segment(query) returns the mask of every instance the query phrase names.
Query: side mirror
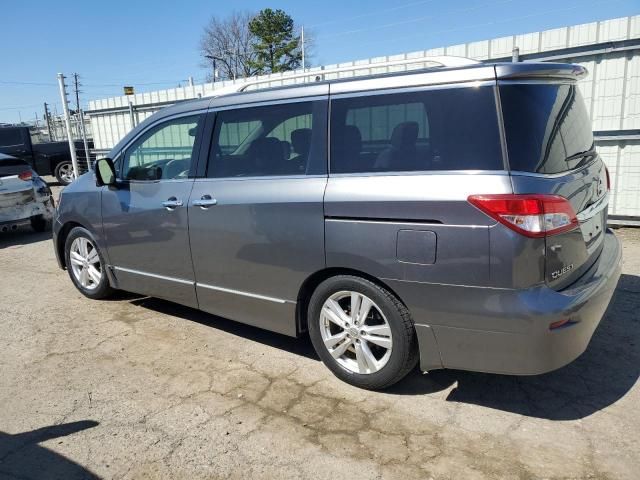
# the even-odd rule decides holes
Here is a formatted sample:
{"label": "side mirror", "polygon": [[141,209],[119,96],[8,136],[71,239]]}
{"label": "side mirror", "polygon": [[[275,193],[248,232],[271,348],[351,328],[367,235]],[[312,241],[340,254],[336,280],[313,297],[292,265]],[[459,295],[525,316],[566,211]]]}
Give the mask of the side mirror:
{"label": "side mirror", "polygon": [[115,185],[116,181],[116,177],[115,168],[113,162],[110,158],[102,158],[97,161],[95,166],[96,184],[98,187],[106,185],[109,186]]}

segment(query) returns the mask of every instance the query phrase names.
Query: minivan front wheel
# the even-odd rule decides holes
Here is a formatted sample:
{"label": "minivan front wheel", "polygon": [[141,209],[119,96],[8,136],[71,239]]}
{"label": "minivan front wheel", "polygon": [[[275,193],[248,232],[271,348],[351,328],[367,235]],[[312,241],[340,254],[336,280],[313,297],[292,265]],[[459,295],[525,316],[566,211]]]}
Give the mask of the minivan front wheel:
{"label": "minivan front wheel", "polygon": [[68,272],[71,279],[78,290],[84,295],[92,299],[101,299],[110,296],[113,292],[106,274],[106,266],[103,257],[100,252],[95,241],[88,230],[81,227],[75,227],[70,232],[65,242],[65,259]]}
{"label": "minivan front wheel", "polygon": [[412,320],[406,307],[389,291],[374,283],[359,277],[345,275],[330,278],[318,286],[310,301],[308,323],[310,336],[315,349],[324,363],[337,376],[348,383],[362,388],[379,389],[388,387],[400,380],[417,364],[418,352]]}

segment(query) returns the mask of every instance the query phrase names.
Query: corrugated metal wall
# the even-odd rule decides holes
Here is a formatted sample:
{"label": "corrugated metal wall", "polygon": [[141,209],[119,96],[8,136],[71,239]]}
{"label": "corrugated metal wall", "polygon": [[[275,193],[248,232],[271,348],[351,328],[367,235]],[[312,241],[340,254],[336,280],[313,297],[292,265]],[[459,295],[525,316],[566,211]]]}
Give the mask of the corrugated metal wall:
{"label": "corrugated metal wall", "polygon": [[[303,71],[256,77],[269,81],[261,86],[276,86],[313,81],[318,75],[325,79],[331,79],[424,68],[429,56],[442,55],[464,56],[480,60],[510,60],[514,46],[518,46],[522,61],[555,61],[579,63],[589,69],[590,75],[579,84],[591,116],[599,150],[611,173],[613,188],[610,210],[611,215],[640,217],[640,15],[554,29],[396,55],[380,57],[307,69],[308,78],[288,78]],[[227,88],[236,82],[224,81],[138,94],[131,97],[124,96],[92,101],[89,106],[96,150],[108,150],[132,128],[133,122],[139,122],[164,106],[181,100],[213,95],[221,88]],[[388,66],[375,65],[408,60],[407,64]],[[133,119],[129,108],[129,100],[133,105]]]}

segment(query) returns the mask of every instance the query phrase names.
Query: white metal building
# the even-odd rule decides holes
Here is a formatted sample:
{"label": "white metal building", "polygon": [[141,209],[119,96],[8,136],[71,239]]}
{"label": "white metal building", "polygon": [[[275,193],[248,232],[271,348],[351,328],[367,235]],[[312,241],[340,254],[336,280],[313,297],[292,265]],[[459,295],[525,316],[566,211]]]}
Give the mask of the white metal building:
{"label": "white metal building", "polygon": [[[390,56],[378,57],[284,73],[257,77],[250,81],[259,83],[255,87],[276,86],[313,81],[318,78],[331,79],[424,68],[429,65],[429,57],[440,55],[452,55],[468,57],[482,61],[511,60],[513,49],[518,46],[521,61],[555,61],[579,63],[587,68],[591,74],[579,84],[591,116],[599,152],[610,170],[612,182],[612,194],[609,212],[613,216],[640,218],[640,15],[531,33],[522,34]],[[246,83],[247,79],[203,84],[91,101],[88,112],[92,120],[95,150],[102,151],[110,149],[136,124],[162,107],[181,100],[213,95],[235,83]]]}

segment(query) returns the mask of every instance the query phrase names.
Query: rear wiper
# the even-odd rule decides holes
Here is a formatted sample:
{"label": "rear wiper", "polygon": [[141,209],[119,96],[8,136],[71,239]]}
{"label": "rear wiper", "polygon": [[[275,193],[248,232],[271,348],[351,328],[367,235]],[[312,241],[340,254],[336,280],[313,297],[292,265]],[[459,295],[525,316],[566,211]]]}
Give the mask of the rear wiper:
{"label": "rear wiper", "polygon": [[593,158],[597,154],[595,148],[593,148],[588,150],[574,154],[566,158],[565,161],[568,163],[574,160],[580,159],[580,161],[574,166],[570,168],[574,169],[579,168],[585,164]]}
{"label": "rear wiper", "polygon": [[583,158],[588,156],[590,157],[595,155],[597,151],[593,148],[590,149],[582,152],[579,152],[568,157],[564,160],[569,161],[574,160],[579,158]]}

